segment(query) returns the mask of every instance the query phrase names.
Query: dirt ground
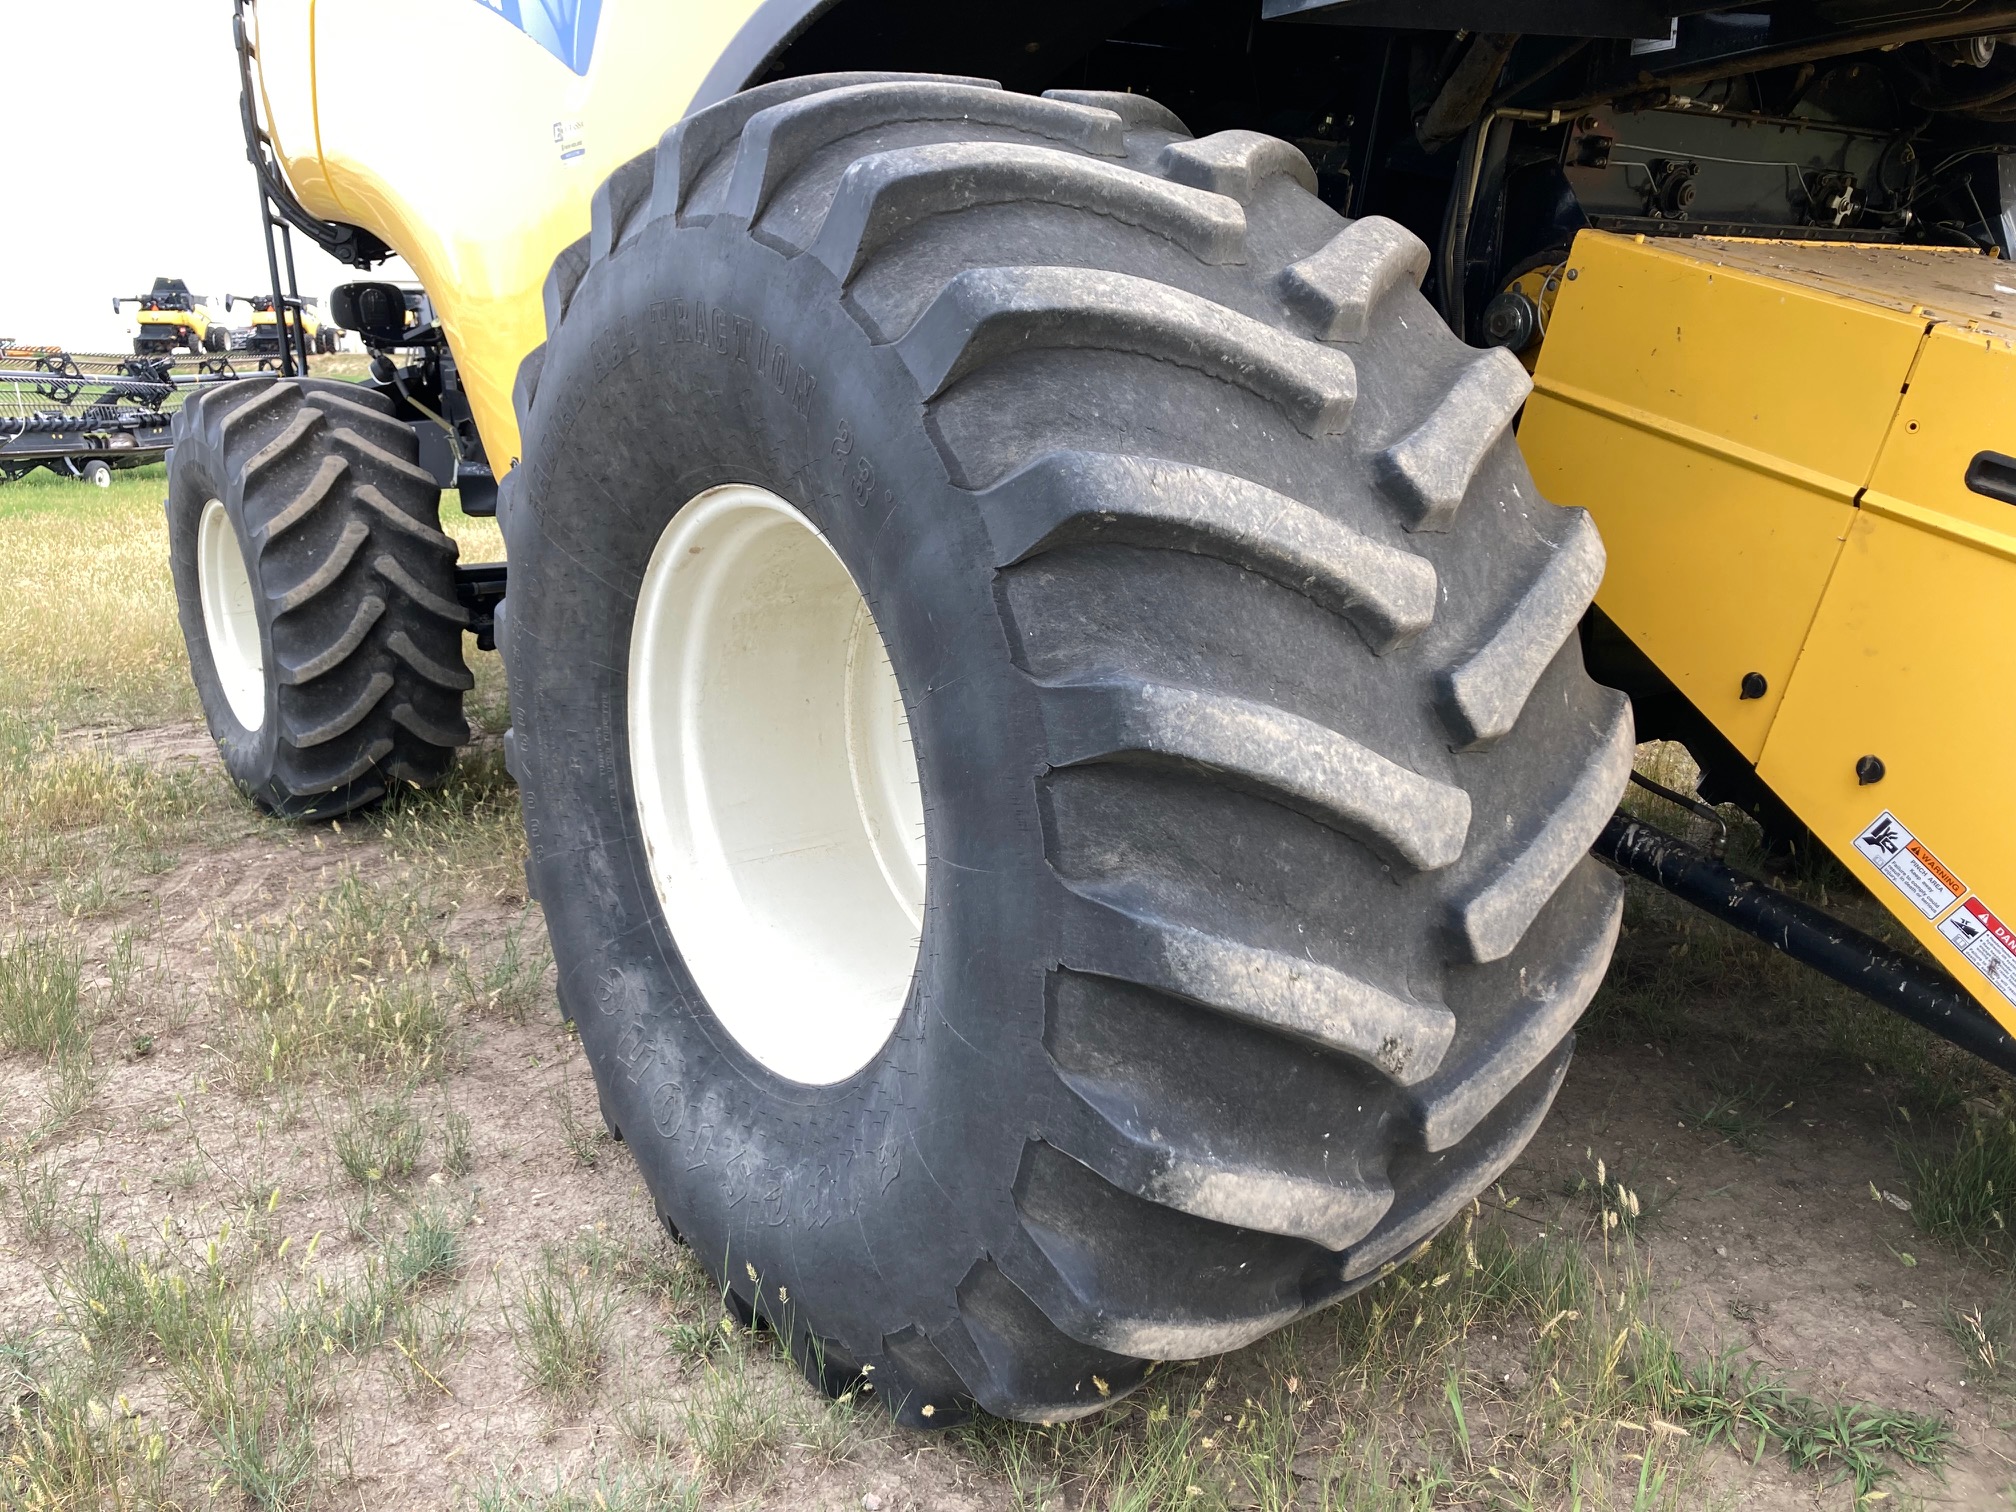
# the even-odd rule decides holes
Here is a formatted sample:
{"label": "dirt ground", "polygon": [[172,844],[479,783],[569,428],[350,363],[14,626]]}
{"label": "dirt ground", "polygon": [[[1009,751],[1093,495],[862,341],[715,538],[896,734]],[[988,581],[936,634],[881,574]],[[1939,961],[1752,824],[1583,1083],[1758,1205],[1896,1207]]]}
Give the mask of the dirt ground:
{"label": "dirt ground", "polygon": [[[720,1360],[667,1342],[679,1309],[632,1286],[610,1300],[609,1353],[589,1394],[556,1402],[521,1373],[509,1314],[521,1280],[551,1247],[589,1241],[632,1256],[664,1249],[625,1151],[599,1138],[586,1071],[542,984],[522,1020],[464,1004],[446,1063],[421,1076],[413,1097],[431,1132],[409,1179],[368,1212],[329,1154],[345,1095],[328,1081],[249,1095],[232,1088],[213,1039],[219,933],[324,893],[342,878],[411,876],[414,862],[382,829],[290,831],[241,817],[241,835],[198,843],[94,916],[73,921],[87,962],[104,962],[138,923],[148,968],[100,1036],[107,1064],[88,1106],[34,1148],[58,1173],[64,1214],[95,1208],[103,1232],[191,1247],[210,1242],[270,1190],[264,1251],[314,1244],[316,1274],[355,1278],[382,1240],[392,1212],[418,1201],[443,1202],[463,1215],[459,1338],[419,1389],[404,1389],[384,1361],[341,1370],[322,1418],[342,1428],[322,1449],[327,1504],[393,1508],[465,1505],[487,1488],[585,1485],[643,1447],[696,1474],[702,1506],[1000,1508],[1018,1505],[1016,1486],[959,1438],[903,1435],[862,1413],[835,1435],[817,1398],[779,1362],[746,1345],[765,1406],[743,1427],[763,1450],[726,1475],[694,1460],[680,1406]],[[1898,1487],[1932,1505],[2003,1506],[2016,1476],[2008,1400],[1954,1341],[1944,1320],[1999,1297],[2004,1281],[1989,1264],[1929,1240],[1891,1199],[1911,1189],[1896,1146],[1912,1093],[1894,1073],[1842,1074],[1841,1060],[1792,1041],[1727,1061],[1728,1043],[1661,1022],[1650,1039],[1628,1012],[1587,1039],[1553,1115],[1487,1203],[1518,1234],[1574,1225],[1582,1212],[1566,1196],[1601,1157],[1646,1209],[1639,1244],[1656,1307],[1688,1350],[1704,1356],[1733,1346],[1817,1396],[1943,1418],[1956,1434],[1942,1477],[1916,1473]],[[1725,1451],[1692,1461],[1682,1504],[1791,1508],[1848,1503],[1852,1491],[1783,1460]],[[13,1209],[0,1259],[0,1335],[18,1339],[62,1325],[65,1241],[26,1239]],[[493,960],[509,934],[537,949],[539,920],[501,866],[490,866],[481,885],[438,900],[450,949],[472,960]],[[205,776],[212,755],[200,728],[180,723],[87,737],[124,758]],[[50,1070],[17,1055],[0,1064],[7,1137],[26,1141]],[[169,1387],[141,1366],[126,1388],[133,1420],[199,1439]],[[430,1129],[448,1112],[466,1116],[473,1165],[451,1174]],[[1467,1368],[1517,1385],[1522,1366],[1480,1336]],[[18,907],[10,926],[61,925],[45,904]],[[681,1296],[703,1333],[713,1314]],[[1713,1117],[1718,1098],[1741,1116]]]}

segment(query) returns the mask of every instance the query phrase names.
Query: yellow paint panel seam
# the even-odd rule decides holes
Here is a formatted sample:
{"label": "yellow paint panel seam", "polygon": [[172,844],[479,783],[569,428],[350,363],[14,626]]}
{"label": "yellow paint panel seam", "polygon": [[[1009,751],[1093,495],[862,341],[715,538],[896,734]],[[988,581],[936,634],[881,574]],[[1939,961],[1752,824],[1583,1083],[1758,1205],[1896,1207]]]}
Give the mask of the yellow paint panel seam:
{"label": "yellow paint panel seam", "polygon": [[1866,512],[1915,527],[1957,543],[2016,562],[2016,538],[1950,515],[1871,490],[1863,495],[1862,507]]}
{"label": "yellow paint panel seam", "polygon": [[1665,416],[1612,400],[1545,375],[1535,375],[1535,390],[1562,402],[1773,478],[1787,482],[1846,504],[1853,504],[1857,487],[1841,479],[1799,465]]}
{"label": "yellow paint panel seam", "polygon": [[[1855,529],[1852,516],[1820,592],[1816,598],[1786,682],[1785,694],[1775,704],[1753,767],[1761,774],[1764,764],[1773,758],[1772,740],[1787,698],[1797,685],[1798,674],[1812,644],[1812,635],[1844,557],[1847,537]],[[1910,386],[1929,344],[1932,326],[1928,324],[1921,331],[1897,394],[1883,438],[1871,459],[1867,475],[1851,496],[1857,511],[1869,507],[1869,487],[1881,466],[1883,454],[1896,430]],[[1822,838],[1822,843],[1834,850],[1833,841]]]}

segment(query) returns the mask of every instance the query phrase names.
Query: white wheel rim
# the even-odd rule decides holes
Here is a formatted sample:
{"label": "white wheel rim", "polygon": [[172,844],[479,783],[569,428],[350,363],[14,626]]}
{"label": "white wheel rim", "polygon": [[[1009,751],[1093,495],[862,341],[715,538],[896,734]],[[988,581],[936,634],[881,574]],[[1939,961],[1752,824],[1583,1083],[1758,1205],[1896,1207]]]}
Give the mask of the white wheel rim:
{"label": "white wheel rim", "polygon": [[108,488],[111,481],[111,472],[108,466],[101,465],[91,466],[87,465],[86,473],[87,479],[92,485],[102,488]]}
{"label": "white wheel rim", "polygon": [[778,1076],[815,1086],[839,1082],[868,1064],[894,1031],[914,973],[921,933],[926,857],[921,786],[900,691],[871,611],[842,561],[806,518],[777,495],[753,486],[732,485],[703,492],[678,512],[660,537],[644,576],[633,627],[628,678],[631,770],[641,828],[658,898],[682,959],[715,1014],[744,1050]]}
{"label": "white wheel rim", "polygon": [[197,547],[198,585],[206,635],[215,669],[233,717],[249,732],[261,728],[265,707],[265,674],[253,589],[237,535],[220,500],[207,501],[200,517]]}

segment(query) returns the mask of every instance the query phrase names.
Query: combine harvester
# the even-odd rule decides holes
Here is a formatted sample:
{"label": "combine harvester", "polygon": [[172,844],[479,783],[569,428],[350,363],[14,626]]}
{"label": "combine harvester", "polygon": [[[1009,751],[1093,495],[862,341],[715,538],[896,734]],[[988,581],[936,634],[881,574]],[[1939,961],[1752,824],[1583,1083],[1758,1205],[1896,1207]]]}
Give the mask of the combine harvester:
{"label": "combine harvester", "polygon": [[[276,311],[276,298],[272,294],[246,295],[226,294],[225,307],[228,312],[237,303],[246,303],[252,308],[248,335],[243,350],[259,359],[261,368],[277,364],[284,346],[289,344]],[[283,305],[289,312],[289,328],[297,327],[309,353],[327,355],[337,351],[338,332],[323,325],[315,309],[319,302],[311,296]]]}
{"label": "combine harvester", "polygon": [[[970,7],[883,0],[551,0],[541,6],[237,0],[237,42],[276,295],[294,232],[363,270],[397,251],[424,285],[432,318],[412,326],[398,287],[346,284],[330,313],[376,354],[369,384],[265,376],[201,393],[177,417],[169,502],[173,565],[196,684],[228,772],[271,813],[321,820],[446,776],[464,740],[465,630],[502,646],[535,892],[610,1130],[628,1141],[663,1220],[830,1390],[870,1385],[905,1424],[945,1426],[970,1408],[1046,1422],[1098,1411],[1166,1360],[1235,1348],[1378,1278],[1466,1207],[1533,1135],[1568,1070],[1574,1023],[1606,973],[1630,869],[1992,1060],[2016,1069],[2016,704],[1999,666],[2016,641],[2016,300],[2005,270],[2016,232],[2016,0],[1262,0]],[[1748,809],[1774,845],[1838,858],[1915,944],[1901,952],[1614,810],[1644,738],[1684,740],[1710,800]],[[510,563],[459,567],[436,501],[500,515]],[[387,38],[429,81],[386,108]]]}
{"label": "combine harvester", "polygon": [[229,333],[223,323],[215,318],[206,299],[191,293],[184,280],[157,277],[149,294],[113,297],[113,313],[121,313],[126,304],[137,304],[138,330],[134,339],[133,353],[143,356],[165,356],[180,347],[195,355],[214,354],[229,350]]}

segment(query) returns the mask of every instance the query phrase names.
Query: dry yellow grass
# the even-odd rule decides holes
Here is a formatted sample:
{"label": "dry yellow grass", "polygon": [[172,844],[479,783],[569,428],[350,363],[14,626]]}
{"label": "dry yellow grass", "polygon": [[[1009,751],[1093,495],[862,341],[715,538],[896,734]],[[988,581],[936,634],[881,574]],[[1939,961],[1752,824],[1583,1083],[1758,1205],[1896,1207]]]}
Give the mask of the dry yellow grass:
{"label": "dry yellow grass", "polygon": [[[156,466],[119,474],[102,492],[42,471],[0,488],[0,527],[4,527],[8,550],[0,554],[0,709],[59,720],[62,724],[142,724],[199,716],[176,613],[163,508],[166,469]],[[461,544],[463,561],[500,561],[505,553],[495,520],[464,517],[452,491],[443,498],[443,526]],[[502,710],[502,671],[493,663],[478,669],[479,685],[473,701],[478,711]]]}
{"label": "dry yellow grass", "polygon": [[195,715],[197,708],[177,623],[162,505],[166,474],[157,467],[116,475],[111,488],[100,491],[41,471],[0,489],[0,526],[4,526],[8,549],[0,555],[0,708],[77,723],[140,723]]}

